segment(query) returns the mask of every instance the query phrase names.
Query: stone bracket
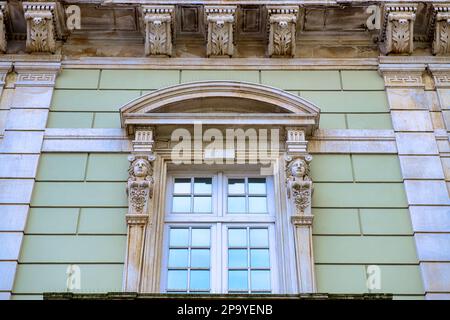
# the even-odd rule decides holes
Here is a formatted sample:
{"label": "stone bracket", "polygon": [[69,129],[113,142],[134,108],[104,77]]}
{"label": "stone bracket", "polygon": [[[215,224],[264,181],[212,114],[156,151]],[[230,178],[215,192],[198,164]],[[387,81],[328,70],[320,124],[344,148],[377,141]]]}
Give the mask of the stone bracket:
{"label": "stone bracket", "polygon": [[433,29],[433,39],[432,48],[433,54],[440,55],[446,55],[450,54],[450,4],[433,4],[433,10],[432,19],[431,25]]}
{"label": "stone bracket", "polygon": [[414,34],[413,29],[416,16],[417,4],[413,3],[400,3],[394,4],[386,4],[384,10],[384,20],[382,32],[382,37],[383,45],[380,49],[385,54],[411,54],[414,48],[413,41]]}
{"label": "stone bracket", "polygon": [[219,56],[227,56],[232,57],[234,53],[234,40],[235,18],[236,6],[205,6],[204,9],[207,28],[207,44],[206,53],[208,57]]}
{"label": "stone bracket", "polygon": [[143,6],[142,8],[145,27],[145,54],[148,56],[172,56],[172,41],[173,37],[174,11],[175,7],[171,5],[161,5],[157,6]]}
{"label": "stone bracket", "polygon": [[269,37],[268,46],[268,56],[271,57],[277,56],[282,57],[292,57],[295,55],[296,41],[296,25],[298,16],[299,8],[298,6],[267,6],[268,18]]}

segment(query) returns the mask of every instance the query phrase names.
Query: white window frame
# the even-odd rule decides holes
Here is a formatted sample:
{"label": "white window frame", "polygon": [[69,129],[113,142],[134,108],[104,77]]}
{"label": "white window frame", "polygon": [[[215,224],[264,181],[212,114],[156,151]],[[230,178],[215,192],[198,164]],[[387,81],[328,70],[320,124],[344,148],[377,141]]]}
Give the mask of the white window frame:
{"label": "white window frame", "polygon": [[[211,293],[228,293],[228,244],[227,240],[228,228],[267,227],[269,232],[269,251],[271,282],[271,293],[281,293],[280,281],[281,277],[280,272],[283,268],[278,265],[284,262],[278,249],[280,237],[276,234],[278,228],[276,224],[274,178],[270,176],[264,176],[251,172],[244,174],[227,170],[191,171],[187,169],[187,173],[175,172],[167,174],[166,210],[164,220],[162,267],[160,286],[161,292],[166,292],[167,281],[169,246],[169,228],[174,227],[210,227],[211,233],[211,253],[210,279]],[[226,203],[228,194],[227,189],[228,178],[266,178],[267,213],[227,213]],[[212,177],[212,213],[172,213],[172,198],[175,178],[194,178]],[[221,272],[221,277],[213,276]]]}

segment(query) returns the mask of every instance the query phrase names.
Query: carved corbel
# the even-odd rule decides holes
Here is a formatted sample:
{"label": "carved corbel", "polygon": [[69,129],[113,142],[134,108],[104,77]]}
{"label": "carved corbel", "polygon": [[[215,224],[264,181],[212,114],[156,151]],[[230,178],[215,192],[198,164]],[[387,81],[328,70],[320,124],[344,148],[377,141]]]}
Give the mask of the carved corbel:
{"label": "carved corbel", "polygon": [[232,56],[234,52],[234,40],[233,36],[234,30],[236,6],[204,6],[207,29],[207,57],[216,56]]}
{"label": "carved corbel", "polygon": [[143,6],[143,17],[145,25],[145,54],[148,56],[158,56],[163,55],[168,56],[172,56],[172,25],[174,21],[174,6],[168,5],[163,5],[159,6]]}
{"label": "carved corbel", "polygon": [[128,212],[126,216],[127,228],[127,248],[124,272],[124,282],[123,287],[125,291],[131,292],[135,292],[139,291],[143,266],[145,238],[147,227],[151,221],[153,209],[152,205],[154,181],[153,172],[153,163],[155,159],[153,152],[153,130],[146,128],[137,128],[133,142],[133,154],[128,157],[130,164],[128,172],[129,176],[127,183],[128,207]]}
{"label": "carved corbel", "polygon": [[54,53],[56,50],[56,40],[61,31],[58,24],[58,4],[54,2],[24,2],[23,7],[25,15],[25,19],[27,24],[27,33],[26,48],[27,52],[39,52]]}
{"label": "carved corbel", "polygon": [[284,57],[292,57],[295,55],[296,39],[296,24],[298,16],[299,8],[298,6],[267,6],[268,14],[269,33],[268,52],[269,57],[277,56]]}
{"label": "carved corbel", "polygon": [[7,43],[5,23],[7,16],[7,3],[2,1],[1,3],[0,1],[0,51],[1,53],[5,53],[7,48]]}
{"label": "carved corbel", "polygon": [[294,228],[297,265],[297,272],[299,293],[311,293],[315,291],[314,261],[313,256],[312,233],[313,216],[311,208],[313,189],[313,183],[310,174],[310,163],[313,157],[307,153],[307,142],[305,139],[305,131],[301,128],[287,128],[286,150],[287,152],[285,158],[286,162],[285,171],[288,207],[290,210],[291,222]]}
{"label": "carved corbel", "polygon": [[432,46],[433,54],[442,55],[446,55],[450,53],[450,4],[433,4],[433,11],[432,24],[434,28],[434,36]]}
{"label": "carved corbel", "polygon": [[392,53],[397,54],[412,54],[414,47],[413,43],[414,29],[414,23],[416,16],[417,4],[412,4],[407,3],[403,4],[390,4],[385,7],[383,31],[384,48],[382,46],[382,51],[386,54]]}

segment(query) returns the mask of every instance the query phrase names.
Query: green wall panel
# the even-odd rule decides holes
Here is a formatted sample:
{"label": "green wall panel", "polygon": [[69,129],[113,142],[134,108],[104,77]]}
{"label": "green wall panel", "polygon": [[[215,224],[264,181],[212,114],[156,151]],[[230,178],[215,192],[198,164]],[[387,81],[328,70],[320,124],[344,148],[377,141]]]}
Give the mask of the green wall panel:
{"label": "green wall panel", "polygon": [[51,107],[51,111],[86,111],[90,112],[99,111],[113,111],[118,112],[123,105],[140,96],[140,91],[136,90],[55,90],[53,96]]}
{"label": "green wall panel", "polygon": [[313,203],[313,207],[347,207],[351,208],[378,207],[407,207],[407,203],[404,188],[402,183],[323,183],[317,182],[314,184]]}
{"label": "green wall panel", "polygon": [[340,90],[341,88],[339,71],[261,71],[261,83],[267,85],[276,87],[287,90]]}
{"label": "green wall panel", "polygon": [[365,234],[375,234],[379,235],[386,234],[411,235],[413,234],[410,215],[408,209],[360,209],[360,215],[361,219],[362,231]]}
{"label": "green wall panel", "polygon": [[126,189],[126,183],[122,182],[90,182],[86,183],[72,182],[36,182],[32,198],[32,206],[39,206],[64,207],[123,207],[127,206]]}
{"label": "green wall panel", "polygon": [[384,90],[384,81],[381,75],[376,71],[362,71],[342,70],[341,73],[343,90]]}
{"label": "green wall panel", "polygon": [[317,236],[313,236],[315,263],[329,263],[327,264],[337,263],[376,264],[393,263],[413,264],[418,263],[416,256],[415,246],[413,237],[409,236]]}
{"label": "green wall panel", "polygon": [[355,180],[364,182],[367,181],[385,181],[402,182],[403,180],[401,172],[399,160],[397,155],[352,155],[352,159],[354,168],[355,176]]}
{"label": "green wall panel", "polygon": [[28,216],[26,230],[25,229],[26,234],[75,234],[77,230],[79,208],[31,208]]}
{"label": "green wall panel", "polygon": [[61,73],[57,78],[55,88],[72,89],[96,89],[98,86],[99,78],[100,74],[100,70],[84,70],[68,69],[64,69]]}
{"label": "green wall panel", "polygon": [[23,244],[20,260],[21,263],[81,263],[85,262],[94,263],[124,263],[126,236],[108,235],[101,236],[99,235],[81,235],[77,236],[67,235],[24,235]]}
{"label": "green wall panel", "polygon": [[93,113],[89,112],[62,112],[50,111],[47,124],[47,128],[91,128],[93,121]]}
{"label": "green wall panel", "polygon": [[354,112],[363,113],[370,113],[379,112],[384,113],[389,112],[389,109],[386,95],[384,91],[301,91],[300,96],[310,101],[318,106],[322,112],[329,113],[350,113]]}
{"label": "green wall panel", "polygon": [[128,169],[129,165],[128,158],[128,154],[96,154],[94,153],[89,155],[89,158],[87,170],[87,181],[126,181],[128,178]]}
{"label": "green wall panel", "polygon": [[259,83],[259,71],[227,70],[182,70],[181,73],[181,82],[188,82],[208,80],[224,80],[241,81],[248,82]]}
{"label": "green wall panel", "polygon": [[[66,286],[67,276],[66,271],[69,265],[65,264],[51,265],[53,264],[39,264],[35,265],[19,265],[17,271],[17,280],[15,283],[13,293],[26,293],[30,294],[34,293],[51,292],[67,292]],[[79,292],[89,292],[93,293],[104,292],[121,292],[122,282],[123,265],[119,264],[115,265],[107,264],[93,264],[91,265],[79,264],[81,279]]]}
{"label": "green wall panel", "polygon": [[353,181],[351,162],[349,155],[339,155],[319,154],[315,154],[311,163],[311,177],[314,182],[329,181],[329,182],[338,181],[346,181],[350,182]]}
{"label": "green wall panel", "polygon": [[367,293],[368,291],[366,284],[366,275],[364,266],[360,265],[315,265],[315,271],[317,287],[317,291],[320,293]]}
{"label": "green wall panel", "polygon": [[381,289],[371,289],[371,292],[376,293],[410,294],[423,294],[424,292],[419,266],[379,266],[381,271]]}
{"label": "green wall panel", "polygon": [[387,113],[385,114],[347,114],[347,121],[349,129],[381,129],[392,130],[392,123],[390,115]]}
{"label": "green wall panel", "polygon": [[126,224],[125,215],[127,212],[127,208],[82,208],[80,214],[79,224],[78,231],[79,234],[126,234]]}
{"label": "green wall panel", "polygon": [[313,234],[336,234],[357,235],[361,234],[357,209],[313,209],[312,212],[314,216],[313,229]]}
{"label": "green wall panel", "polygon": [[347,127],[346,123],[345,114],[327,114],[325,113],[320,115],[320,121],[319,125],[320,129],[346,129]]}
{"label": "green wall panel", "polygon": [[120,116],[120,112],[109,113],[111,112],[96,112],[95,115],[94,121],[93,128],[121,128]]}
{"label": "green wall panel", "polygon": [[168,86],[178,84],[179,82],[179,70],[103,70],[101,76],[99,89],[157,89]]}
{"label": "green wall panel", "polygon": [[86,153],[77,154],[71,153],[45,153],[40,156],[38,171],[36,179],[38,181],[46,180],[47,181],[82,181],[84,180],[87,157]]}

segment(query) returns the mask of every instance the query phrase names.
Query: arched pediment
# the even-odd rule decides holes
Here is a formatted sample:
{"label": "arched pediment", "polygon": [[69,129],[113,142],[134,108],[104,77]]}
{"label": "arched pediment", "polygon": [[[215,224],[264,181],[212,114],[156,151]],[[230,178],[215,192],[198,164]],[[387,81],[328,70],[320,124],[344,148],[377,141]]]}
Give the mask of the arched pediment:
{"label": "arched pediment", "polygon": [[131,133],[136,125],[183,125],[198,122],[217,125],[278,125],[304,127],[308,133],[318,127],[320,109],[310,102],[298,96],[276,88],[250,83],[231,81],[204,81],[200,82],[193,82],[164,88],[138,98],[124,105],[120,110],[123,127]]}

